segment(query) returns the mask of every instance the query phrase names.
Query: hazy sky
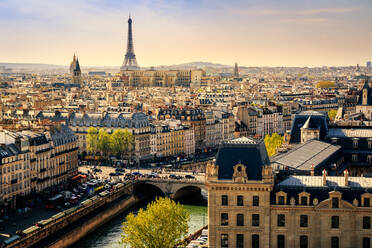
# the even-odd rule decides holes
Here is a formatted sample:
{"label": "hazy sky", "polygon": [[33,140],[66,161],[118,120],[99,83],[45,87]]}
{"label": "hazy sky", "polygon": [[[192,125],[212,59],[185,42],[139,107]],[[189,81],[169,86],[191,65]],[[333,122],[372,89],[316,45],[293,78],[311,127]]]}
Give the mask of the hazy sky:
{"label": "hazy sky", "polygon": [[232,65],[237,61],[239,65],[254,66],[304,66],[365,64],[366,60],[372,60],[372,0],[243,0],[239,1],[227,0],[186,0],[182,1],[158,0],[153,1],[147,0],[0,0],[0,62],[15,62],[69,64],[75,51],[78,55],[81,65],[122,65],[126,47],[128,13],[131,12],[133,20],[134,46],[139,66],[166,65],[195,61],[206,61]]}

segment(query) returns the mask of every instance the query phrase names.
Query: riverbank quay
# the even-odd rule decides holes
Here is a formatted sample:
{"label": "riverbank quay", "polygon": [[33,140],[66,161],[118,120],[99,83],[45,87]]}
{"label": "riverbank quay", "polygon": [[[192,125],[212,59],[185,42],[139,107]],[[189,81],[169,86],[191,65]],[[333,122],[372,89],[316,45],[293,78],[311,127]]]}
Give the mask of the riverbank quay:
{"label": "riverbank quay", "polygon": [[[41,247],[48,247],[59,241],[64,239],[65,235],[79,227],[85,226],[88,221],[90,223],[89,227],[84,231],[86,234],[98,227],[102,221],[107,221],[121,212],[119,208],[128,207],[137,202],[137,199],[131,196],[133,189],[133,183],[129,181],[127,182],[118,184],[111,192],[105,191],[87,200],[76,206],[61,212],[48,219],[42,221],[40,225],[33,225],[7,240],[2,245],[2,247],[10,248]],[[61,248],[65,246],[57,246]]]}
{"label": "riverbank quay", "polygon": [[[194,242],[195,241],[200,237],[206,234],[204,234],[208,229],[208,225],[205,225],[205,226],[190,234],[186,237],[183,240],[180,244],[175,247],[176,248],[187,248],[191,247],[193,248],[195,247],[200,248],[204,248],[209,246],[206,244],[200,244],[205,242],[203,241],[205,240],[199,240],[202,242]],[[207,230],[205,231],[203,232],[203,230]],[[193,241],[194,243],[193,245],[192,243]],[[205,243],[207,243],[206,241]]]}

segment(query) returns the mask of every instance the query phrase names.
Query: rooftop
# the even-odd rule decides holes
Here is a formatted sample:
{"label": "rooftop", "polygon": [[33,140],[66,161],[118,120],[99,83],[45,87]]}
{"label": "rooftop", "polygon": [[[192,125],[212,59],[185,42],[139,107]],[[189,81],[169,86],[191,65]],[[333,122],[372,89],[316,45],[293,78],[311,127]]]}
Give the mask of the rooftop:
{"label": "rooftop", "polygon": [[315,167],[320,164],[336,152],[341,149],[341,146],[335,145],[320,141],[316,140],[311,140],[303,144],[300,144],[296,146],[288,152],[274,157],[271,160],[271,162],[282,166],[289,167],[296,169],[305,170],[310,170],[312,165]]}
{"label": "rooftop", "polygon": [[326,176],[326,182],[327,180],[326,186],[323,186],[323,176],[291,176],[276,185],[279,186],[302,187],[321,187],[325,188],[330,187],[330,188],[334,187],[353,188],[372,188],[372,178],[366,177],[348,177],[348,186],[345,186],[345,177],[341,176]]}

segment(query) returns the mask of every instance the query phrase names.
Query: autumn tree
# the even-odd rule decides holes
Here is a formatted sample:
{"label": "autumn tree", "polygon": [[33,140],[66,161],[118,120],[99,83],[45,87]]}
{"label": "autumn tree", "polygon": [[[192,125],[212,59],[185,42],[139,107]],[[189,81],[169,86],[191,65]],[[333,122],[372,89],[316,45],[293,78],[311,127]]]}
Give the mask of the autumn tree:
{"label": "autumn tree", "polygon": [[264,139],[266,148],[269,157],[275,155],[277,148],[281,147],[283,142],[283,137],[280,135],[276,133],[274,133],[271,135],[267,134]]}
{"label": "autumn tree", "polygon": [[92,127],[90,127],[87,131],[86,141],[87,145],[87,151],[92,154],[95,154],[98,150],[98,131],[96,128]]}
{"label": "autumn tree", "polygon": [[333,121],[335,118],[337,114],[337,110],[333,109],[332,109],[328,111],[328,116],[331,121]]}
{"label": "autumn tree", "polygon": [[336,83],[331,81],[319,81],[316,85],[317,88],[334,88],[336,87]]}
{"label": "autumn tree", "polygon": [[123,224],[123,232],[121,242],[125,245],[136,248],[173,248],[187,234],[189,217],[189,213],[185,210],[183,206],[168,198],[157,198],[156,200],[148,204],[146,210],[140,209],[136,217],[132,212],[127,216],[126,220]]}
{"label": "autumn tree", "polygon": [[127,130],[128,129],[122,130],[118,129],[111,134],[110,139],[110,147],[112,152],[120,157],[128,152],[131,148],[133,140],[133,137],[132,133]]}
{"label": "autumn tree", "polygon": [[109,134],[102,128],[101,128],[98,133],[98,144],[97,146],[99,151],[105,156],[109,153],[110,149],[110,134]]}

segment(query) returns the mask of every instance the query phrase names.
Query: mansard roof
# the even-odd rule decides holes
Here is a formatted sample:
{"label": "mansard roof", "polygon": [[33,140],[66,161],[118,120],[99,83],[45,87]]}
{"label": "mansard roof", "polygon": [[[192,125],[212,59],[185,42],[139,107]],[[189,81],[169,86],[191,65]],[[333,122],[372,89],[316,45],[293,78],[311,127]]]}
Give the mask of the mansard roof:
{"label": "mansard roof", "polygon": [[222,144],[217,154],[216,163],[219,166],[218,177],[219,180],[231,180],[234,171],[233,167],[238,164],[242,164],[246,166],[246,172],[249,180],[262,180],[262,165],[269,164],[269,160],[264,142],[263,140],[253,140],[246,137],[241,137],[233,140],[222,143]]}

